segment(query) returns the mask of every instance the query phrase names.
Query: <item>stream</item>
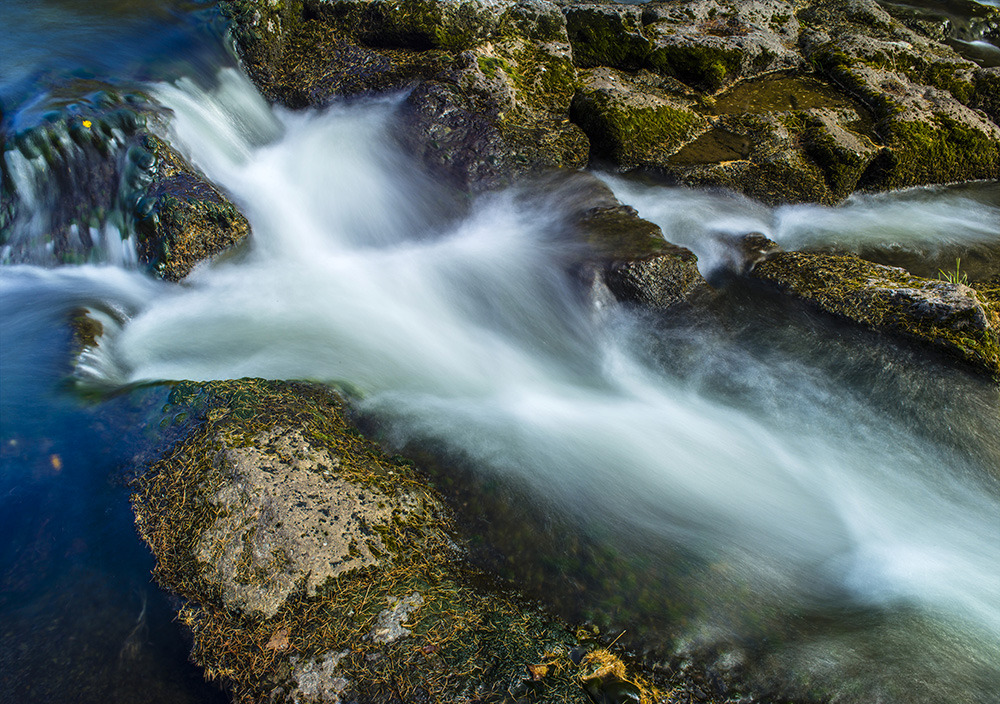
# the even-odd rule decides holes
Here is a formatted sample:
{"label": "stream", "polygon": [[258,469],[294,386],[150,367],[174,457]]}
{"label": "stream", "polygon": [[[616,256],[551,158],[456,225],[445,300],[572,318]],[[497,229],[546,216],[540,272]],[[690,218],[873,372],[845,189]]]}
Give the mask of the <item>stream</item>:
{"label": "stream", "polygon": [[[159,380],[240,378],[308,379],[350,387],[370,430],[391,450],[429,455],[481,495],[486,514],[469,520],[492,546],[480,558],[575,622],[593,621],[611,633],[627,628],[630,647],[679,664],[694,659],[772,696],[852,702],[995,704],[1000,690],[1000,393],[997,385],[924,353],[828,320],[738,282],[728,284],[706,316],[652,314],[588,295],[564,268],[573,246],[562,237],[567,216],[557,200],[524,186],[463,201],[426,176],[397,146],[391,125],[400,96],[335,104],[322,111],[293,112],[269,106],[237,68],[207,3],[168,3],[152,42],[139,50],[107,36],[142,37],[151,18],[106,2],[98,7],[128,19],[114,24],[97,9],[80,40],[91,47],[118,46],[133,62],[118,78],[142,86],[171,111],[170,141],[232,197],[254,227],[251,245],[194,271],[182,284],[163,284],[138,269],[118,231],[89,263],[52,268],[10,263],[1,268],[0,521],[6,538],[0,550],[0,701],[52,701],[69,686],[85,701],[224,702],[187,662],[185,638],[171,618],[173,604],[149,579],[152,560],[132,529],[126,482],[148,429],[127,426],[166,397]],[[839,207],[762,205],[736,195],[672,188],[599,173],[620,199],[663,228],[667,240],[693,249],[710,279],[732,257],[726,235],[760,231],[787,249],[848,250],[931,277],[960,259],[971,276],[1000,272],[1000,184],[988,183],[851,198]],[[49,98],[30,95],[39,62],[25,46],[17,61],[4,64],[4,99],[24,121]],[[104,336],[73,365],[69,317],[82,307],[103,324]],[[51,3],[37,34],[83,11],[74,2]],[[29,179],[38,164],[7,154],[18,178]],[[102,55],[86,71],[111,74],[122,61]],[[68,49],[53,60],[79,72],[79,54]],[[28,4],[15,2],[6,10],[26,22]]]}

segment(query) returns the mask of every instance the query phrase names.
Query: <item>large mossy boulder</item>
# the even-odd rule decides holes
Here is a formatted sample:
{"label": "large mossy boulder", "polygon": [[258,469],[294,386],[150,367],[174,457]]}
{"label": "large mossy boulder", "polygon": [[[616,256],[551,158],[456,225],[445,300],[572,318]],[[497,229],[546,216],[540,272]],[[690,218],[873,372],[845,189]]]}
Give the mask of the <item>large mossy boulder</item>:
{"label": "large mossy boulder", "polygon": [[176,385],[164,410],[165,418],[185,417],[190,430],[137,480],[134,505],[138,530],[154,551],[157,580],[184,600],[179,619],[193,634],[192,658],[210,678],[226,684],[238,702],[436,701],[449,702],[520,700],[584,703],[613,692],[628,692],[629,701],[653,702],[660,694],[656,687],[588,637],[584,642],[570,628],[517,596],[516,590],[471,567],[464,559],[463,539],[441,497],[408,461],[386,456],[352,426],[341,397],[319,385],[243,380]]}
{"label": "large mossy boulder", "polygon": [[397,133],[402,143],[435,172],[463,190],[480,191],[511,183],[516,177],[550,168],[579,168],[587,164],[589,146],[583,132],[566,118],[577,81],[563,13],[550,2],[485,2],[481,0],[407,0],[403,2],[343,0],[309,0],[296,6],[286,5],[278,18],[254,8],[263,3],[231,2],[230,13],[236,20],[238,46],[251,75],[268,97],[293,107],[318,106],[344,96],[406,90],[406,98],[400,110]]}
{"label": "large mossy boulder", "polygon": [[166,112],[143,94],[122,93],[109,86],[81,80],[64,86],[52,98],[54,104],[36,123],[23,114],[20,121],[30,125],[16,129],[4,123],[3,160],[4,217],[0,218],[0,241],[6,262],[47,265],[115,261],[130,262],[131,249],[120,241],[134,238],[136,258],[156,275],[169,280],[182,279],[196,263],[242,242],[250,232],[248,221],[224,195],[174,149],[155,134],[165,132]]}
{"label": "large mossy boulder", "polygon": [[581,81],[572,105],[571,115],[591,139],[593,157],[608,159],[620,168],[651,167],[664,163],[682,146],[707,129],[709,120],[692,108],[694,101],[679,96],[664,87],[656,75],[645,72],[638,76],[603,67],[581,72]]}
{"label": "large mossy boulder", "polygon": [[778,252],[754,267],[750,276],[776,287],[780,291],[806,301],[826,312],[869,328],[898,335],[941,350],[993,375],[1000,375],[1000,314],[990,288],[985,295],[958,281],[935,280],[916,277],[901,268],[875,264],[853,256],[795,252]]}

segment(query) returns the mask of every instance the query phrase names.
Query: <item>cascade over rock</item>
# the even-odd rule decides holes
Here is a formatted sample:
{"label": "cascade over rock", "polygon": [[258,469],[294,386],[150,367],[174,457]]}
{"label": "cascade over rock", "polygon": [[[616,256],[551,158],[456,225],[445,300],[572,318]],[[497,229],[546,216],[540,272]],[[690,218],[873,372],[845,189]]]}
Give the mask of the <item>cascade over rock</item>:
{"label": "cascade over rock", "polygon": [[83,82],[65,86],[59,106],[36,124],[17,128],[4,122],[2,170],[3,206],[0,218],[0,245],[4,262],[50,265],[99,259],[123,245],[110,241],[135,236],[135,256],[158,277],[176,281],[187,275],[196,263],[238,245],[250,235],[250,225],[244,216],[208,179],[157,134],[165,132],[166,114],[144,94],[122,94],[112,87]]}

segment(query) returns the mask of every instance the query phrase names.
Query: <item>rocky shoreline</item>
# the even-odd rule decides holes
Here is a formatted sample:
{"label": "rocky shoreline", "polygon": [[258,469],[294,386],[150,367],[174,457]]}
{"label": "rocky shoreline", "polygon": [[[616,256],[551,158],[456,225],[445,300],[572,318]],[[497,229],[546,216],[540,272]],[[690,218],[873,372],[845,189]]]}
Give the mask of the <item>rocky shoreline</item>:
{"label": "rocky shoreline", "polygon": [[[666,242],[662,233],[582,168],[600,166],[685,186],[729,189],[770,204],[808,202],[835,205],[852,193],[1000,177],[1000,68],[984,68],[956,53],[923,17],[895,17],[874,2],[697,0],[636,5],[536,0],[231,0],[224,4],[245,70],[268,99],[291,108],[322,107],[334,101],[391,92],[406,93],[396,117],[400,145],[459,193],[475,194],[531,180],[538,192],[569,206],[565,234],[581,244],[579,257],[565,264],[586,291],[662,311],[701,311],[715,295],[691,251]],[[646,667],[585,624],[568,624],[467,561],[464,535],[434,483],[405,459],[388,457],[353,425],[345,398],[316,385],[245,380],[176,386],[167,413],[193,418],[190,431],[137,480],[134,504],[138,529],[156,555],[158,583],[185,600],[179,618],[194,634],[192,659],[242,701],[302,702],[479,701],[628,702],[757,701],[697,667],[675,671]],[[93,244],[85,226],[124,201],[142,263],[156,276],[178,282],[199,262],[233,250],[251,235],[247,220],[227,198],[163,139],[161,117],[141,100],[100,91],[64,120],[5,138],[5,150],[44,156],[59,180],[86,183],[88,191],[70,193],[51,224],[57,261],[84,260]],[[844,253],[787,253],[758,233],[746,233],[732,275],[825,314],[904,341],[993,377],[1000,375],[1000,272],[978,281],[928,279]],[[18,197],[5,170],[3,231],[18,219]],[[31,256],[3,237],[8,261]],[[85,159],[61,146],[68,138],[82,148]],[[80,343],[100,345],[99,330]]]}

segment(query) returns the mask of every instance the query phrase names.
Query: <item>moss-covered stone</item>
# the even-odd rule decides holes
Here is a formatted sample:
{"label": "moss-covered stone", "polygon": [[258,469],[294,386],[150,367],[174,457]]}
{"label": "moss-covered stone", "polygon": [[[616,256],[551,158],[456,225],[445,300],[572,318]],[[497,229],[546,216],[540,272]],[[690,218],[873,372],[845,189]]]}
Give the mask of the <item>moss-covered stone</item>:
{"label": "moss-covered stone", "polygon": [[997,178],[1000,174],[997,156],[1000,145],[1000,127],[989,119],[989,109],[979,112],[969,107],[989,108],[989,78],[976,80],[983,72],[974,64],[961,58],[950,48],[911,31],[872,3],[860,3],[853,10],[832,2],[814,2],[799,15],[813,25],[803,36],[804,52],[819,70],[867,105],[874,115],[876,136],[886,147],[861,178],[859,186],[871,190],[884,190],[923,184]]}
{"label": "moss-covered stone", "polygon": [[282,62],[288,61],[295,48],[289,46],[289,39],[304,19],[304,9],[302,0],[226,0],[221,7],[231,22],[233,37],[240,56],[250,76],[259,87],[267,86],[279,80]]}
{"label": "moss-covered stone", "polygon": [[647,63],[649,68],[674,76],[684,82],[701,90],[714,91],[735,81],[786,69],[798,68],[803,62],[796,49],[798,26],[792,3],[775,0],[765,2],[745,3],[720,0],[715,2],[652,3],[644,7],[643,18],[645,35],[651,42]]}
{"label": "moss-covered stone", "polygon": [[640,8],[624,5],[579,4],[567,6],[565,10],[568,36],[573,49],[574,60],[581,69],[602,66],[630,71],[648,67],[650,43],[643,33]]}
{"label": "moss-covered stone", "polygon": [[970,106],[982,110],[989,115],[994,123],[1000,125],[1000,67],[977,70],[974,79],[974,90],[973,95],[969,102]]}
{"label": "moss-covered stone", "polygon": [[336,98],[398,91],[437,74],[449,63],[449,57],[442,52],[387,48],[375,49],[361,45],[341,35],[322,22],[310,19],[302,22],[285,40],[286,51],[280,62],[275,62],[269,81],[258,84],[266,97],[294,109],[323,106]]}
{"label": "moss-covered stone", "polygon": [[[346,417],[344,402],[329,390],[313,385],[246,380],[176,386],[164,414],[187,413],[191,430],[136,482],[134,499],[137,527],[157,558],[156,579],[186,600],[178,618],[193,632],[192,659],[204,669],[207,677],[225,683],[238,702],[365,701],[431,700],[440,702],[487,701],[526,697],[536,701],[587,702],[584,686],[594,681],[600,662],[612,663],[616,682],[631,682],[643,701],[653,702],[661,693],[646,679],[591,641],[583,644],[569,628],[464,562],[452,519],[439,496],[405,460],[384,456],[375,444],[360,436]],[[270,595],[262,601],[240,597],[253,593]]]}
{"label": "moss-covered stone", "polygon": [[652,50],[649,56],[649,64],[655,71],[674,76],[685,83],[697,88],[714,91],[739,76],[743,55],[739,50],[698,44],[660,45]]}
{"label": "moss-covered stone", "polygon": [[182,279],[199,263],[234,247],[246,240],[250,233],[249,223],[239,210],[175,151],[159,138],[149,135],[143,140],[144,152],[151,157],[149,168],[152,183],[146,195],[137,207],[139,212],[136,225],[138,258],[160,277],[173,282]]}
{"label": "moss-covered stone", "polygon": [[938,115],[926,121],[893,120],[887,128],[887,149],[883,151],[863,178],[863,185],[881,190],[931,183],[945,183],[986,178],[1000,178],[1000,129],[988,133],[943,115]]}
{"label": "moss-covered stone", "polygon": [[[870,0],[737,3],[726,0],[654,3],[639,7],[606,3],[509,2],[404,0],[304,0],[304,4],[282,3],[282,42],[273,82],[261,85],[266,95],[294,107],[323,104],[338,95],[414,88],[402,112],[401,141],[434,169],[465,190],[489,189],[541,168],[584,165],[587,159],[587,140],[566,118],[580,125],[592,143],[594,155],[624,169],[649,168],[686,183],[729,187],[773,203],[812,200],[833,204],[856,188],[878,190],[970,178],[996,178],[995,150],[1000,128],[985,117],[996,114],[994,72],[979,69],[943,44],[913,32]],[[254,31],[278,21],[267,8],[238,15]],[[593,75],[617,70],[620,90],[591,85]],[[831,117],[830,110],[854,111],[859,118]],[[747,112],[766,116],[756,126],[746,120]],[[235,0],[243,10],[264,0]],[[587,67],[586,81],[580,81],[575,67]],[[810,65],[819,76],[802,75]]]}
{"label": "moss-covered stone", "polygon": [[805,152],[822,170],[833,201],[838,201],[850,195],[856,188],[862,176],[878,152],[878,147],[866,136],[845,128],[845,120],[836,111],[824,110],[807,111],[794,116],[799,122]]}
{"label": "moss-covered stone", "polygon": [[706,128],[707,120],[689,108],[690,103],[676,99],[661,90],[635,83],[628,75],[605,69],[596,69],[585,74],[581,87],[573,100],[571,118],[584,129],[590,139],[594,155],[609,159],[623,169],[655,165],[663,162],[684,143]]}
{"label": "moss-covered stone", "polygon": [[307,16],[314,17],[342,33],[350,34],[367,46],[419,50],[437,49],[457,52],[469,49],[485,41],[496,33],[501,25],[504,8],[474,0],[404,0],[397,2],[378,0],[306,0],[305,4]]}
{"label": "moss-covered stone", "polygon": [[[580,128],[566,119],[577,84],[576,68],[571,61],[561,15],[536,11],[528,7],[511,9],[504,16],[504,26],[535,27],[496,37],[494,41],[454,57],[449,67],[416,87],[408,96],[401,114],[401,136],[405,146],[438,173],[465,190],[482,190],[508,184],[518,177],[548,168],[580,168],[587,164],[590,144]],[[534,34],[553,30],[536,28],[543,20],[559,27],[563,40],[541,42],[528,38]]]}
{"label": "moss-covered stone", "polygon": [[752,276],[775,285],[781,290],[803,299],[834,315],[876,330],[896,334],[937,348],[994,375],[1000,373],[1000,342],[996,311],[971,288],[962,284],[914,277],[902,269],[875,264],[856,257],[781,251],[753,268]]}

